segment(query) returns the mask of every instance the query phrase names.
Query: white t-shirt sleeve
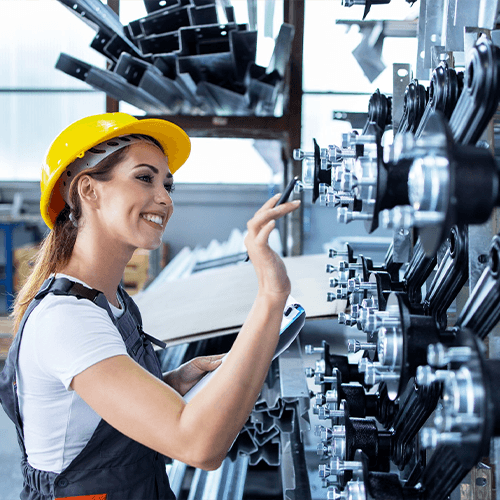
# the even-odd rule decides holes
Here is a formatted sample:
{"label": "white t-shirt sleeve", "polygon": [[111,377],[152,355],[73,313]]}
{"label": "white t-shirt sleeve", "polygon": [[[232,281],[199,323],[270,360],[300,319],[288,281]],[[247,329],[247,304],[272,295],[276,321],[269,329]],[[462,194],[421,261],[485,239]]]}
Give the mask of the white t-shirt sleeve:
{"label": "white t-shirt sleeve", "polygon": [[63,383],[67,390],[72,390],[70,386],[74,376],[82,372],[91,366],[105,359],[119,355],[128,355],[122,337],[108,315],[107,311],[87,300],[69,296],[59,296],[49,295],[35,310],[36,317],[30,317],[28,321],[32,320],[36,321],[36,350],[39,366],[45,373],[58,379]]}

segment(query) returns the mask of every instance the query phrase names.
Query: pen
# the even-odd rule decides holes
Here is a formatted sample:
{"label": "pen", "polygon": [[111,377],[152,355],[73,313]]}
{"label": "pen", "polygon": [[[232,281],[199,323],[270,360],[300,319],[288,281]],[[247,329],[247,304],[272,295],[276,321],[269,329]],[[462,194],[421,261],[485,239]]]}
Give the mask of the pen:
{"label": "pen", "polygon": [[[282,195],[278,201],[275,206],[276,207],[286,202],[289,198],[293,190],[296,183],[300,180],[298,176],[294,176],[291,180],[286,187]],[[246,257],[244,261],[244,262],[248,262],[250,259],[248,253],[247,253]]]}

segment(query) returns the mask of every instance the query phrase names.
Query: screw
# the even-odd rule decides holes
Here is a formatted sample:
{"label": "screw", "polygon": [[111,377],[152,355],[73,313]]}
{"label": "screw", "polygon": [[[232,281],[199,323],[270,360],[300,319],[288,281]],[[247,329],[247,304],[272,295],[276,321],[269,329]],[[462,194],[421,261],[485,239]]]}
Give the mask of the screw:
{"label": "screw", "polygon": [[325,392],[325,399],[327,404],[331,404],[336,405],[338,402],[338,394],[336,389],[332,389]]}
{"label": "screw", "polygon": [[342,410],[333,410],[331,409],[327,406],[323,406],[319,408],[318,414],[318,418],[322,420],[325,420],[329,418],[341,418],[345,417],[345,412]]}
{"label": "screw", "polygon": [[327,295],[327,302],[333,302],[337,300],[337,298],[336,294],[332,293],[333,292],[328,292]]}
{"label": "screw", "polygon": [[307,378],[311,378],[314,377],[315,373],[315,371],[314,369],[310,367],[306,367],[305,370],[305,374]]}
{"label": "screw", "polygon": [[444,382],[448,380],[454,376],[454,373],[444,370],[434,370],[430,366],[426,365],[427,366],[418,366],[416,374],[416,378],[415,378],[417,385],[424,386],[429,386],[435,382]]}
{"label": "screw", "polygon": [[392,372],[378,371],[381,367],[376,364],[366,365],[365,376],[364,380],[366,385],[374,385],[386,381],[398,381],[400,377],[398,373]]}
{"label": "screw", "polygon": [[337,488],[332,486],[328,488],[327,493],[327,500],[348,500],[348,498],[346,492],[342,492]]}
{"label": "screw", "polygon": [[305,159],[310,158],[314,159],[315,155],[314,152],[306,152],[301,149],[294,149],[293,152],[293,159],[297,161],[301,161]]}
{"label": "screw", "polygon": [[423,428],[420,432],[420,443],[422,447],[426,449],[431,448],[436,448],[439,444],[454,445],[461,445],[463,440],[461,433],[457,432],[440,432],[434,428]]}
{"label": "screw", "polygon": [[355,339],[349,339],[348,342],[347,347],[347,351],[350,353],[356,353],[360,351],[360,350],[371,351],[376,351],[377,347],[375,344],[371,343],[362,343]]}
{"label": "screw", "polygon": [[305,345],[305,354],[309,354],[308,355],[316,353],[322,354],[325,350],[323,346],[319,347],[313,347],[312,345],[308,344],[309,345]]}
{"label": "screw", "polygon": [[339,263],[338,270],[342,272],[343,272],[351,270],[363,270],[363,268],[362,264],[351,263],[347,261],[340,261]]}
{"label": "screw", "polygon": [[370,220],[373,218],[373,214],[366,213],[357,211],[351,211],[346,207],[339,207],[337,210],[337,217],[338,223],[343,223],[347,224],[355,220]]}
{"label": "screw", "polygon": [[366,373],[366,370],[367,366],[371,365],[373,363],[367,358],[361,358],[358,363],[358,372],[361,373]]}
{"label": "screw", "polygon": [[354,179],[352,173],[348,172],[345,172],[342,176],[341,180],[340,185],[342,191],[347,192],[351,191],[354,185]]}
{"label": "screw", "polygon": [[336,287],[340,285],[340,282],[338,278],[331,278],[330,281],[330,287]]}
{"label": "screw", "polygon": [[428,345],[427,358],[429,365],[436,367],[443,367],[452,362],[465,362],[469,361],[472,355],[471,347],[463,346],[445,348],[444,344],[438,343]]}
{"label": "screw", "polygon": [[373,291],[377,291],[377,283],[367,282],[362,282],[359,277],[348,279],[347,288],[348,293],[358,292],[362,290]]}
{"label": "screw", "polygon": [[315,405],[317,406],[321,406],[325,404],[326,403],[326,399],[324,394],[318,393],[315,397]]}
{"label": "screw", "polygon": [[339,313],[338,318],[339,325],[340,324],[344,324],[347,326],[354,326],[357,324],[357,320],[351,316],[345,313]]}
{"label": "screw", "polygon": [[318,443],[317,448],[317,455],[324,457],[332,454],[332,450],[331,446],[327,445],[323,443]]}

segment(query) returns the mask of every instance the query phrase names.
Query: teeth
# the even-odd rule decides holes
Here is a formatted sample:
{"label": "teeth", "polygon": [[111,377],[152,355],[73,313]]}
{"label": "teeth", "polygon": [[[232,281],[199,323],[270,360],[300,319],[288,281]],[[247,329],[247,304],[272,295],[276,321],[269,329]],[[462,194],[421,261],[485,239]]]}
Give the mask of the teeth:
{"label": "teeth", "polygon": [[161,216],[150,214],[142,214],[142,217],[147,220],[155,223],[159,225],[160,226],[162,226],[163,222],[163,218]]}

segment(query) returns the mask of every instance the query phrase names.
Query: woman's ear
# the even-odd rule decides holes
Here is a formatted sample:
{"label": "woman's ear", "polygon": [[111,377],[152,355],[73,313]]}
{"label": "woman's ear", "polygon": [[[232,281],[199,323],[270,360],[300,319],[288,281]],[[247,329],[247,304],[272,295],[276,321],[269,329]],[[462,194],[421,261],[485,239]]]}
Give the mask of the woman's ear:
{"label": "woman's ear", "polygon": [[97,197],[95,190],[94,179],[87,175],[83,175],[78,181],[78,193],[82,201],[92,204],[95,204]]}

